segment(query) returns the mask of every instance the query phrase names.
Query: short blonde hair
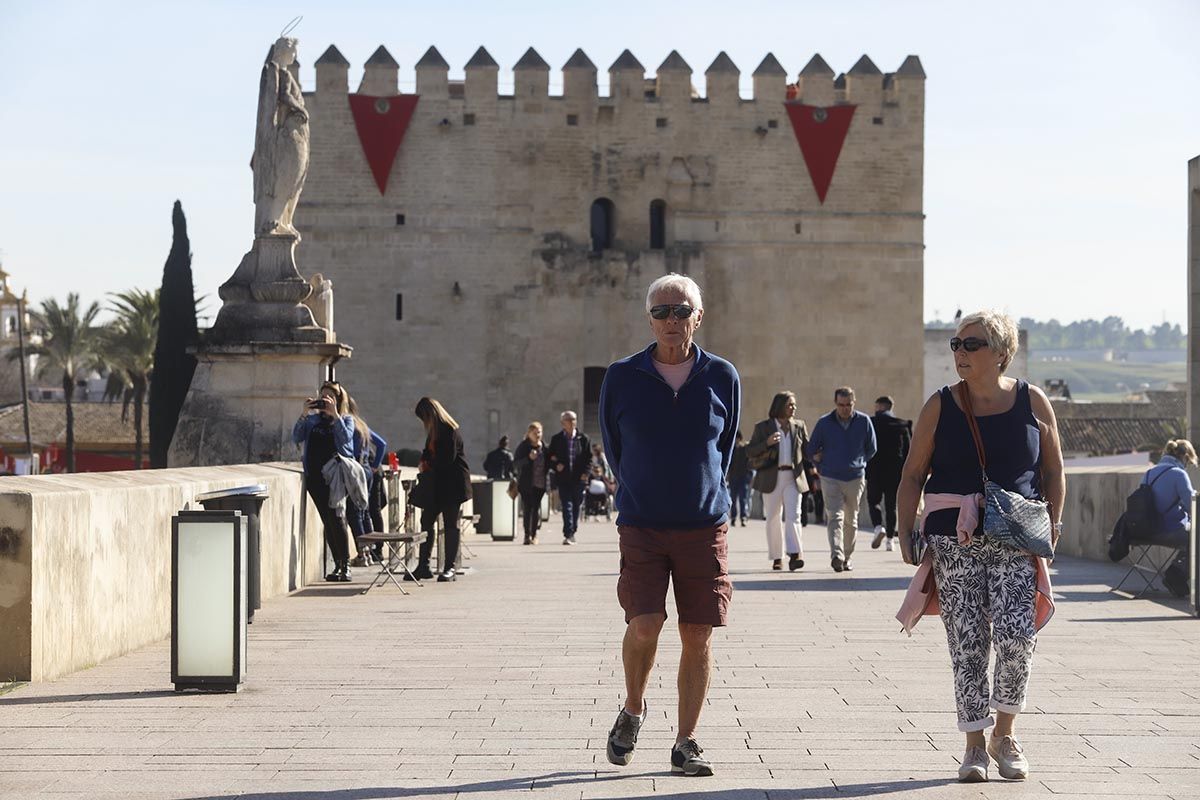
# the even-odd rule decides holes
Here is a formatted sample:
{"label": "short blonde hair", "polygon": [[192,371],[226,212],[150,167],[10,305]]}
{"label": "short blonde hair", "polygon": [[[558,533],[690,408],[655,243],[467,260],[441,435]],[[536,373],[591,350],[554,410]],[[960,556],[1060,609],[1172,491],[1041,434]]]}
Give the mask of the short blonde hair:
{"label": "short blonde hair", "polygon": [[1198,461],[1196,452],[1191,443],[1185,439],[1169,440],[1164,447],[1164,455],[1171,456],[1186,465],[1197,465]]}
{"label": "short blonde hair", "polygon": [[989,349],[1001,359],[999,365],[1002,373],[1007,370],[1018,350],[1018,327],[1009,315],[993,310],[982,310],[965,316],[959,321],[956,331],[957,336],[969,325],[978,324],[983,328]]}

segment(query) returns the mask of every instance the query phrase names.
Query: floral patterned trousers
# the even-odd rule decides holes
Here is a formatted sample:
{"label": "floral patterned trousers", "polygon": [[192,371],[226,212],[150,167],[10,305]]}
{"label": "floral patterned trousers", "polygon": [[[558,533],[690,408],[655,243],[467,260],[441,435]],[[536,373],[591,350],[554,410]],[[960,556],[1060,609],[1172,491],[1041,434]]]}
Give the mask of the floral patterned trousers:
{"label": "floral patterned trousers", "polygon": [[[963,547],[951,536],[930,536],[935,581],[952,664],[959,731],[967,732],[982,731],[993,723],[988,707],[1014,714],[1023,711],[1036,637],[1034,610],[1035,590],[1035,563],[1031,556],[982,537],[975,537],[970,545]],[[990,648],[994,643],[996,658],[993,686],[989,693],[988,668]]]}

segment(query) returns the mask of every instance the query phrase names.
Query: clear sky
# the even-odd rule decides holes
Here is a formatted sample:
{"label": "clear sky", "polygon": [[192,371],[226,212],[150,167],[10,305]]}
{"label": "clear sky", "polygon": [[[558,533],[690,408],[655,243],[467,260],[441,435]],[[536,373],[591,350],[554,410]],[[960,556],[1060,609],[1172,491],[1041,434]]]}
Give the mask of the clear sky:
{"label": "clear sky", "polygon": [[766,52],[773,51],[793,78],[815,51],[841,72],[866,52],[884,72],[896,69],[908,53],[919,54],[927,72],[925,317],[988,305],[1039,319],[1121,316],[1135,327],[1186,320],[1186,162],[1200,153],[1200,46],[1200,3],[1191,0],[994,2],[867,0],[863,2],[601,2],[336,2],[0,2],[0,260],[34,301],[76,290],[88,301],[123,288],[158,286],[170,241],[171,203],[181,199],[189,222],[197,289],[215,314],[217,286],[231,274],[249,243],[253,216],[249,167],[258,76],[263,57],[282,27],[298,13],[303,85],[312,88],[312,62],[333,42],[352,61],[352,89],[365,59],[382,43],[402,65],[402,88],[411,90],[415,60],[434,43],[451,64],[453,79],[480,43],[502,64],[501,85],[512,80],[507,70],[531,44],[552,64],[552,87],[561,81],[557,69],[580,46],[599,67],[602,93],[608,64],[627,46],[652,72],[672,48],[681,51],[702,88],[702,72],[721,49],[742,69],[743,94],[749,96],[750,74]]}

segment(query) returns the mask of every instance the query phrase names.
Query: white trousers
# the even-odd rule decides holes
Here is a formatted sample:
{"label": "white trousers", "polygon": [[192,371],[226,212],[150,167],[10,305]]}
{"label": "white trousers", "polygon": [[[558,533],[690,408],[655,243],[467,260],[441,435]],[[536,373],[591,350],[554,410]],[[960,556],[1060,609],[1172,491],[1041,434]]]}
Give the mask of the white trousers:
{"label": "white trousers", "polygon": [[766,531],[769,560],[783,559],[783,539],[786,535],[787,554],[803,554],[800,534],[801,530],[799,512],[800,496],[790,470],[781,470],[773,492],[763,494],[763,505],[766,522]]}

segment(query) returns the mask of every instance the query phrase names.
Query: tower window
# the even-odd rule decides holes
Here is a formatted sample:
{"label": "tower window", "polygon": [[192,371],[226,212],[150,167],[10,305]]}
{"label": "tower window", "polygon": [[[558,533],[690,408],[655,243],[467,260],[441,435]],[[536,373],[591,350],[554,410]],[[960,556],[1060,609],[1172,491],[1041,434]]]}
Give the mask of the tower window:
{"label": "tower window", "polygon": [[471,126],[475,125],[475,113],[463,113],[463,126]]}
{"label": "tower window", "polygon": [[405,214],[395,214],[395,224],[398,226],[402,226],[406,224]]}
{"label": "tower window", "polygon": [[590,226],[592,251],[597,253],[612,247],[614,239],[615,213],[615,207],[611,200],[603,197],[593,202],[590,213]]}
{"label": "tower window", "polygon": [[665,249],[665,219],[666,205],[664,200],[657,199],[650,202],[650,249]]}
{"label": "tower window", "polygon": [[567,114],[566,119],[566,124],[569,126],[578,126],[578,114]]}
{"label": "tower window", "polygon": [[403,297],[402,293],[396,293],[395,304],[395,317],[397,321],[401,321],[403,317]]}

